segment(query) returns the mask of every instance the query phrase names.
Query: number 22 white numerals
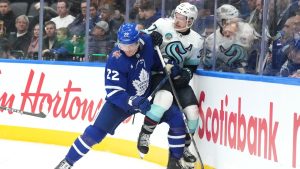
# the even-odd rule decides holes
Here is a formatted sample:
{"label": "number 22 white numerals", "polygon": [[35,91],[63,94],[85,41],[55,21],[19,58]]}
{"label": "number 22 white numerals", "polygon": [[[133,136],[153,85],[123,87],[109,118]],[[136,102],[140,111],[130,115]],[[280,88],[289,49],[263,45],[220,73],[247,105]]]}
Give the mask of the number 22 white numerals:
{"label": "number 22 white numerals", "polygon": [[119,79],[119,72],[114,70],[108,69],[107,70],[107,77],[106,78],[111,80],[118,81]]}

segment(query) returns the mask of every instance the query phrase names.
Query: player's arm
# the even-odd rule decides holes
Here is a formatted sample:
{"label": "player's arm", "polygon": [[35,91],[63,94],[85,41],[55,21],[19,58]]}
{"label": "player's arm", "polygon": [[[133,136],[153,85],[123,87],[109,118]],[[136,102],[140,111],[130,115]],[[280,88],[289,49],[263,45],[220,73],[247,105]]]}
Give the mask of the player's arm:
{"label": "player's arm", "polygon": [[126,73],[116,67],[112,66],[107,66],[105,70],[106,70],[105,75],[105,88],[107,93],[106,98],[106,100],[116,105],[125,111],[126,111],[130,110],[131,106],[128,103],[128,101],[130,97],[126,89],[127,83]]}
{"label": "player's arm", "polygon": [[178,87],[183,87],[187,86],[192,78],[194,73],[195,73],[200,62],[200,48],[195,48],[191,53],[190,57],[188,57],[184,60],[183,67],[179,72],[179,76],[174,81],[175,86]]}
{"label": "player's arm", "polygon": [[144,97],[133,95],[131,95],[127,89],[128,83],[130,83],[127,78],[130,67],[130,63],[126,62],[126,60],[118,59],[109,59],[109,60],[106,66],[105,79],[105,88],[107,93],[106,98],[106,100],[119,107],[125,111],[126,112],[133,112],[133,110],[143,113],[144,113],[150,109],[150,102],[146,99]]}
{"label": "player's arm", "polygon": [[161,29],[159,29],[163,26],[164,22],[164,18],[159,18],[161,19],[156,20],[153,24],[146,29],[145,28],[142,32],[149,34],[150,34],[154,31],[159,32],[161,32]]}

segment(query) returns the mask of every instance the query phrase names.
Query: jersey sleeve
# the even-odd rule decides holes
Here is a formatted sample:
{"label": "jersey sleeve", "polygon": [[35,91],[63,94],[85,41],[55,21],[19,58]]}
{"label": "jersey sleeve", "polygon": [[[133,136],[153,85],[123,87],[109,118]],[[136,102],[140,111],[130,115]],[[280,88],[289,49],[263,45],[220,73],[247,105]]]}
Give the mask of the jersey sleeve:
{"label": "jersey sleeve", "polygon": [[[122,55],[119,51],[113,51],[110,55],[106,65],[105,74],[105,88],[107,93],[106,98],[106,100],[126,111],[130,110],[131,106],[128,103],[129,97],[130,97],[126,90],[127,86],[127,72],[128,64],[123,60],[126,60],[121,57],[127,57]],[[120,55],[121,56],[114,56],[116,55]],[[114,53],[118,52],[118,54]]]}
{"label": "jersey sleeve", "polygon": [[161,29],[164,23],[165,18],[164,20],[164,18],[161,18],[159,19],[152,24],[151,26],[144,30],[142,31],[148,34],[150,34],[154,31],[156,31],[160,33],[162,32]]}

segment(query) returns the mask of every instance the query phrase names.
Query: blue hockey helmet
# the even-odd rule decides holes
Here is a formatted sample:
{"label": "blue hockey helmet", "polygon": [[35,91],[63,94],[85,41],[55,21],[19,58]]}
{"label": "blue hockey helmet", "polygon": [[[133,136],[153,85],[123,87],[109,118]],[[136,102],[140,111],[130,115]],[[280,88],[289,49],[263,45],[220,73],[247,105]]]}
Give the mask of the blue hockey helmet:
{"label": "blue hockey helmet", "polygon": [[137,29],[137,25],[134,23],[126,23],[122,25],[121,25],[118,31],[118,39],[119,43],[124,44],[132,44],[138,42],[140,36],[139,35],[139,31]]}

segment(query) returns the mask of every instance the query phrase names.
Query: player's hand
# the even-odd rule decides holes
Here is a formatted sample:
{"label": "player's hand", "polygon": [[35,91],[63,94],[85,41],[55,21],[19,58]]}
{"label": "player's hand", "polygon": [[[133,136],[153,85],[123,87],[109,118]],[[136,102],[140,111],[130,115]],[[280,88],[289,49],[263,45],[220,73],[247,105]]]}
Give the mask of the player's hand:
{"label": "player's hand", "polygon": [[163,41],[162,36],[159,32],[155,31],[153,31],[150,35],[152,39],[152,42],[154,46],[160,46],[161,45]]}
{"label": "player's hand", "polygon": [[174,61],[169,60],[166,65],[166,69],[172,79],[176,79],[180,74],[181,73],[181,69],[179,65]]}
{"label": "player's hand", "polygon": [[130,97],[129,101],[129,105],[132,105],[133,109],[138,111],[142,113],[143,114],[144,114],[148,111],[149,111],[151,107],[151,103],[150,102],[147,98],[139,96],[133,96],[131,97]]}
{"label": "player's hand", "polygon": [[174,80],[174,86],[177,88],[182,88],[188,86],[190,81],[192,78],[192,72],[187,68],[183,68],[180,74],[179,78]]}

